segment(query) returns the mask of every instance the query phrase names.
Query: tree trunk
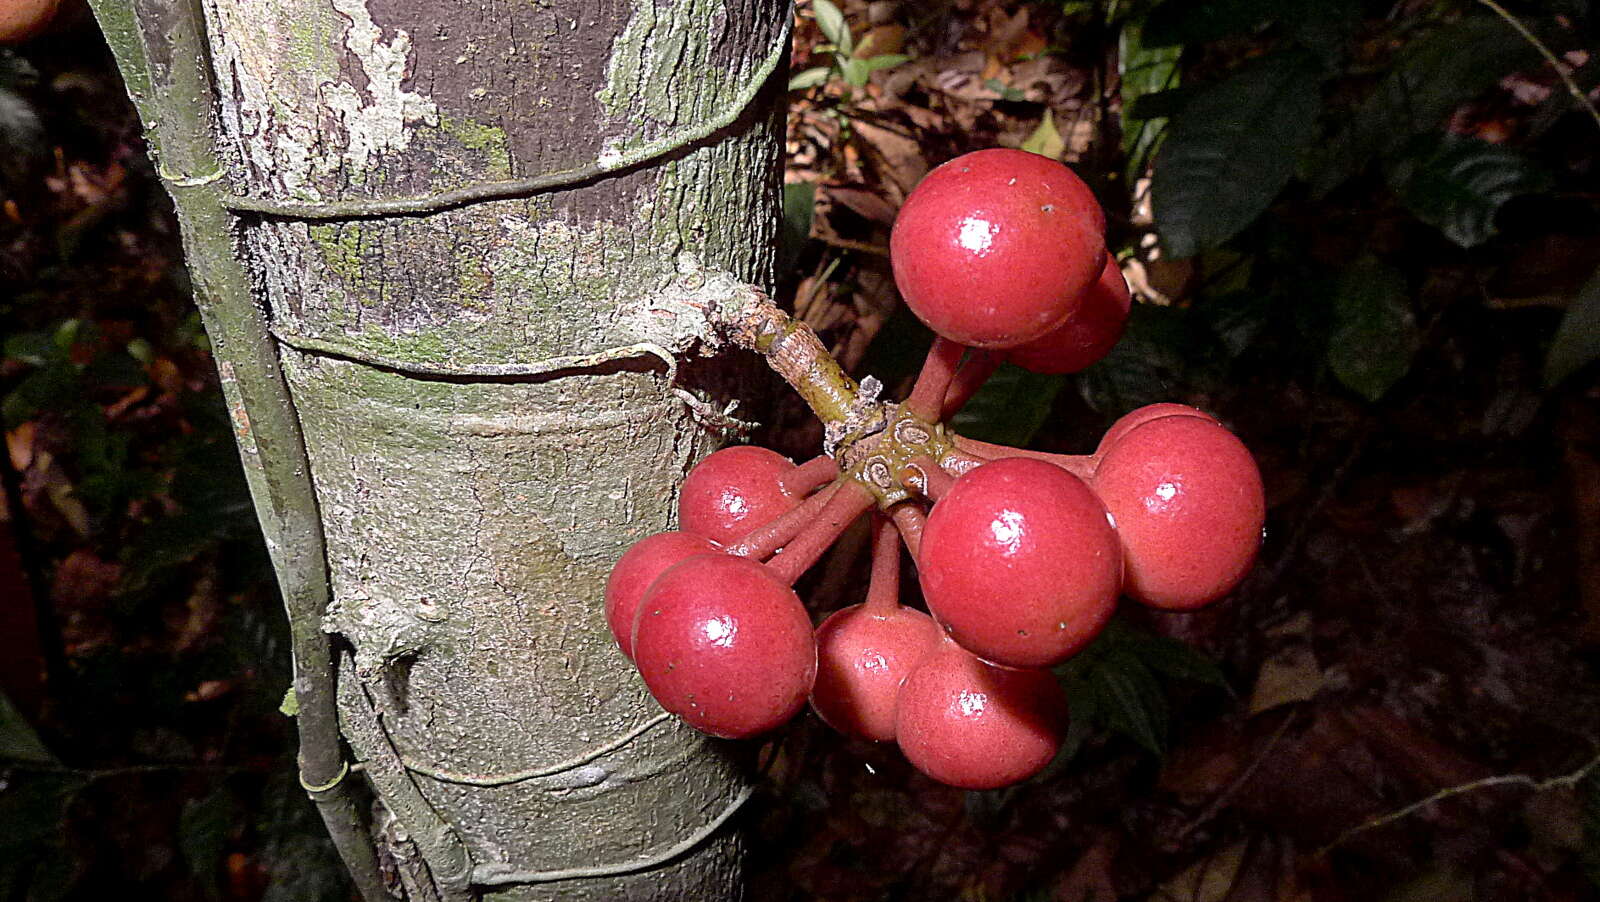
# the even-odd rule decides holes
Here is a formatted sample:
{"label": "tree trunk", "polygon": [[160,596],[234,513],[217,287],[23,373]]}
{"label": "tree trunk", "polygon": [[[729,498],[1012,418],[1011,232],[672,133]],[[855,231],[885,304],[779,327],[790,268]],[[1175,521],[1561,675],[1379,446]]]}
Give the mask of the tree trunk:
{"label": "tree trunk", "polygon": [[[775,112],[790,10],[774,0],[601,3],[555,0],[94,0],[173,196],[260,514],[295,628],[303,776],[370,899],[378,870],[351,824],[365,819],[330,739],[335,682],[339,731],[381,805],[370,827],[390,891],[416,899],[732,898],[739,895],[737,834],[718,827],[748,794],[748,767],[737,752],[663,716],[609,639],[600,600],[609,566],[632,540],[667,527],[681,474],[718,439],[655,355],[672,329],[629,317],[672,278],[682,252],[758,286],[771,281],[782,122]],[[697,367],[702,394],[727,374]]]}

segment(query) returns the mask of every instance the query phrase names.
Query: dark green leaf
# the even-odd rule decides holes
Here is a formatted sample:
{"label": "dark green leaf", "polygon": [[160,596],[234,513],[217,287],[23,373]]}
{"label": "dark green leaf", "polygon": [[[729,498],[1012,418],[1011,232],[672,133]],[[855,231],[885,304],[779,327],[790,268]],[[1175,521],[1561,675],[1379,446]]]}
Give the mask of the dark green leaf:
{"label": "dark green leaf", "polygon": [[814,218],[816,185],[811,182],[796,182],[783,185],[783,219],[779,239],[778,262],[778,273],[788,274],[797,263],[801,253],[810,236]]}
{"label": "dark green leaf", "polygon": [[1479,16],[1448,25],[1408,46],[1369,98],[1356,109],[1348,125],[1314,155],[1311,165],[1313,187],[1324,193],[1356,173],[1375,157],[1392,155],[1402,150],[1414,135],[1436,129],[1453,109],[1497,83],[1506,74],[1538,63],[1538,52],[1502,21],[1492,16]]}
{"label": "dark green leaf", "polygon": [[44,745],[32,727],[4,693],[0,691],[0,761],[8,760],[40,764],[56,764],[57,760]]}
{"label": "dark green leaf", "polygon": [[1409,306],[1405,279],[1401,272],[1369,258],[1354,264],[1341,275],[1335,288],[1334,305],[1334,327],[1329,337],[1326,360],[1333,373],[1343,384],[1372,401],[1377,401],[1408,369],[1419,342],[1419,335]]}
{"label": "dark green leaf", "polygon": [[1547,387],[1554,387],[1579,370],[1600,357],[1600,269],[1597,269],[1567,309],[1546,357],[1544,365],[1544,382]]}
{"label": "dark green leaf", "polygon": [[1310,54],[1300,51],[1273,55],[1248,66],[1225,81],[1204,90],[1173,119],[1155,167],[1152,188],[1154,219],[1167,253],[1182,259],[1230,239],[1262,213],[1294,174],[1299,157],[1312,140],[1321,103],[1318,88],[1321,68]]}
{"label": "dark green leaf", "polygon": [[1336,65],[1346,57],[1350,43],[1360,23],[1362,10],[1359,0],[1302,0],[1294,4],[1297,8],[1294,14],[1282,18],[1283,25],[1294,39],[1329,64]]}
{"label": "dark green leaf", "polygon": [[179,847],[191,873],[204,888],[208,897],[217,898],[220,894],[220,887],[217,881],[222,857],[237,807],[233,794],[224,785],[201,799],[190,799],[185,802],[178,822],[178,835]]}
{"label": "dark green leaf", "polygon": [[954,418],[952,424],[960,434],[979,440],[1022,447],[1028,444],[1046,420],[1053,402],[1065,382],[1065,377],[1056,375],[1042,375],[1005,363],[991,377]]}
{"label": "dark green leaf", "polygon": [[1447,237],[1462,247],[1473,247],[1486,241],[1495,231],[1494,218],[1500,207],[1513,197],[1545,190],[1551,181],[1546,171],[1512,148],[1453,135],[1425,141],[1391,167],[1388,178],[1403,203],[1421,220],[1439,228]]}
{"label": "dark green leaf", "polygon": [[1231,356],[1237,357],[1249,348],[1266,327],[1271,306],[1270,298],[1263,293],[1238,290],[1207,301],[1199,307],[1199,311],[1220,343]]}
{"label": "dark green leaf", "polygon": [[1112,649],[1089,674],[1097,699],[1097,707],[1104,711],[1110,728],[1132,739],[1153,754],[1160,755],[1165,747],[1168,718],[1166,701],[1159,682],[1139,658],[1123,649]]}
{"label": "dark green leaf", "polygon": [[1204,43],[1235,34],[1253,30],[1286,9],[1301,5],[1291,0],[1173,0],[1166,0],[1150,12],[1145,21],[1143,31],[1146,44],[1153,47]]}
{"label": "dark green leaf", "polygon": [[1176,115],[1206,87],[1205,85],[1186,85],[1141,95],[1127,107],[1127,118],[1140,120],[1163,119]]}
{"label": "dark green leaf", "polygon": [[1184,642],[1173,638],[1157,636],[1142,636],[1129,640],[1126,647],[1143,663],[1154,671],[1169,677],[1191,681],[1231,690],[1224,675],[1216,662]]}
{"label": "dark green leaf", "polygon": [[1193,350],[1196,333],[1185,310],[1146,304],[1134,304],[1123,337],[1105,358],[1082,373],[1078,384],[1085,401],[1095,410],[1122,412],[1150,403],[1171,399],[1179,385],[1186,381],[1189,355]]}

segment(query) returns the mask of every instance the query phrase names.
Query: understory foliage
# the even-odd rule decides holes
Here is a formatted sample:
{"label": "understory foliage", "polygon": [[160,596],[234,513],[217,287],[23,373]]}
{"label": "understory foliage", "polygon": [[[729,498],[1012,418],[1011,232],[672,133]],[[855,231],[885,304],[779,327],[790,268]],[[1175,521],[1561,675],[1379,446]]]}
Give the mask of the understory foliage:
{"label": "understory foliage", "polygon": [[[891,749],[840,738],[806,715],[767,744],[768,777],[750,813],[752,899],[1558,900],[1592,898],[1600,881],[1600,777],[1580,773],[1600,745],[1600,369],[1600,188],[1596,17],[1585,0],[1512,3],[1253,0],[801,3],[794,47],[781,299],[855,376],[874,374],[902,395],[932,339],[897,300],[886,253],[895,210],[928,169],[971,149],[1020,146],[1068,162],[1094,187],[1135,300],[1126,336],[1107,359],[1076,376],[1042,376],[1003,366],[953,424],[973,439],[1082,454],[1117,416],[1145,403],[1176,400],[1211,411],[1252,449],[1266,483],[1267,537],[1257,569],[1227,601],[1197,614],[1128,611],[1058,672],[1074,712],[1064,750],[1038,778],[1007,790],[962,793],[921,778]],[[6,510],[0,564],[0,900],[94,899],[114,891],[174,899],[343,899],[342,875],[292,775],[284,627],[166,207],[114,71],[85,17],[66,16],[50,33],[0,54],[0,394]],[[859,601],[869,558],[865,531],[847,537],[800,585],[815,615]],[[765,412],[755,440],[800,458],[820,443],[809,413],[794,402]],[[1501,779],[1387,821],[1431,793]]]}

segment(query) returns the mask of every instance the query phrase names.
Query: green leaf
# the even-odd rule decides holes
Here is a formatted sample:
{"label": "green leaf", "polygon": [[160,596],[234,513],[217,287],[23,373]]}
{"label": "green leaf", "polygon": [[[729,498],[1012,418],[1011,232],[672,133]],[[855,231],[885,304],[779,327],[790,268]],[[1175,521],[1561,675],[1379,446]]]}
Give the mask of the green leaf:
{"label": "green leaf", "polygon": [[848,84],[858,88],[865,86],[870,77],[870,69],[865,61],[855,57],[846,57],[839,57],[843,77]]}
{"label": "green leaf", "polygon": [[178,844],[190,872],[204,888],[206,895],[214,899],[221,895],[217,877],[221,870],[221,861],[237,807],[236,799],[226,786],[222,786],[201,799],[189,799],[184,804],[178,821]]}
{"label": "green leaf", "polygon": [[1181,259],[1225,242],[1254,221],[1269,205],[1294,174],[1299,156],[1310,145],[1321,103],[1318,87],[1321,68],[1310,54],[1298,50],[1264,58],[1200,94],[1173,119],[1154,170],[1152,197],[1155,223],[1168,253]]}
{"label": "green leaf", "polygon": [[1423,221],[1440,229],[1449,239],[1464,248],[1478,246],[1495,234],[1494,216],[1505,202],[1517,196],[1546,190],[1551,182],[1547,172],[1513,149],[1477,140],[1451,135],[1428,140],[1390,168],[1389,180],[1404,205]]}
{"label": "green leaf", "polygon": [[783,216],[779,238],[777,270],[780,275],[786,275],[795,267],[806,244],[809,240],[814,218],[816,186],[813,182],[796,182],[783,185]]}
{"label": "green leaf", "polygon": [[1057,375],[1040,375],[1010,364],[1003,364],[953,419],[952,425],[962,435],[979,440],[1021,447],[1027,445],[1045,422],[1055,398],[1065,383],[1065,377]]}
{"label": "green leaf", "polygon": [[1407,371],[1420,339],[1408,302],[1405,278],[1400,271],[1367,257],[1342,273],[1334,290],[1334,326],[1330,335],[1325,359],[1334,375],[1345,385],[1371,401],[1380,399]]}
{"label": "green leaf", "polygon": [[1080,374],[1079,388],[1086,402],[1095,410],[1123,412],[1172,397],[1188,377],[1188,361],[1197,333],[1184,309],[1146,304],[1134,304],[1123,336],[1106,357]]}
{"label": "green leaf", "polygon": [[792,91],[808,89],[826,83],[832,70],[826,66],[819,66],[801,71],[790,78],[786,89]]}
{"label": "green leaf", "polygon": [[1224,294],[1213,299],[1209,298],[1197,308],[1207,322],[1212,333],[1230,356],[1237,357],[1247,350],[1266,327],[1272,305],[1269,296],[1260,292],[1242,290]]}
{"label": "green leaf", "polygon": [[1021,145],[1022,150],[1041,155],[1059,161],[1065,148],[1065,143],[1054,122],[1053,110],[1047,107],[1039,124],[1033,132]]}
{"label": "green leaf", "polygon": [[1129,639],[1126,647],[1144,664],[1153,671],[1169,677],[1215,686],[1231,691],[1225,676],[1217,663],[1188,644],[1177,639],[1151,635]]}
{"label": "green leaf", "polygon": [[1112,649],[1088,675],[1097,697],[1097,707],[1104,711],[1110,728],[1130,738],[1153,754],[1160,755],[1165,745],[1168,722],[1168,709],[1162,688],[1151,672],[1135,655],[1120,649]]}
{"label": "green leaf", "polygon": [[296,717],[299,713],[299,704],[295,688],[291,685],[286,691],[278,709],[280,713],[288,717]]}
{"label": "green leaf", "polygon": [[868,58],[864,61],[870,73],[895,67],[909,61],[911,57],[904,54],[880,54]]}
{"label": "green leaf", "polygon": [[1020,102],[1026,100],[1026,95],[1023,91],[1007,85],[995,78],[989,78],[984,81],[984,86],[1000,95],[1002,100],[1013,102]]}
{"label": "green leaf", "polygon": [[0,761],[6,760],[39,764],[57,764],[58,760],[41,741],[35,731],[4,693],[0,691]]}
{"label": "green leaf", "polygon": [[1509,73],[1539,63],[1538,52],[1497,17],[1478,16],[1449,25],[1408,46],[1371,95],[1355,111],[1347,125],[1315,154],[1310,166],[1312,185],[1317,192],[1326,193],[1377,157],[1395,155],[1405,147],[1413,135],[1436,129],[1455,108],[1483,92]]}
{"label": "green leaf", "polygon": [[1554,387],[1582,368],[1600,357],[1600,269],[1597,269],[1567,309],[1544,361],[1544,382],[1547,387]]}
{"label": "green leaf", "polygon": [[1159,145],[1167,123],[1165,118],[1139,112],[1138,102],[1144,97],[1176,88],[1179,80],[1179,64],[1182,48],[1148,48],[1142,44],[1138,25],[1129,24],[1122,29],[1119,38],[1119,71],[1123,109],[1123,149],[1129,161],[1125,175],[1131,184],[1142,175],[1148,161]]}
{"label": "green leaf", "polygon": [[1205,85],[1185,85],[1142,95],[1133,101],[1126,111],[1127,118],[1141,120],[1166,119],[1177,114],[1198,95]]}
{"label": "green leaf", "polygon": [[852,37],[843,13],[831,0],[813,0],[813,11],[819,28],[827,39],[838,48],[838,54],[849,55],[853,49]]}

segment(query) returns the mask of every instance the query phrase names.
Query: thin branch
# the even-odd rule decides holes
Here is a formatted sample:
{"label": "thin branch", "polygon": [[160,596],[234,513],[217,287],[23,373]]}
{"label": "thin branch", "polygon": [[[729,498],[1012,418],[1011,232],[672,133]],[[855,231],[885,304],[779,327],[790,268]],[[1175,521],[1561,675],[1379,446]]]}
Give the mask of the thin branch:
{"label": "thin branch", "polygon": [[1494,0],[1478,0],[1479,3],[1492,11],[1523,37],[1545,60],[1550,65],[1569,93],[1589,114],[1596,124],[1600,126],[1600,112],[1569,73],[1567,64],[1553,53],[1546,44],[1535,35],[1518,19]]}
{"label": "thin branch", "polygon": [[1334,840],[1315,852],[1318,857],[1324,856],[1332,850],[1360,834],[1409,817],[1428,807],[1446,799],[1491,787],[1512,785],[1525,787],[1537,793],[1554,789],[1574,787],[1600,768],[1600,754],[1579,768],[1567,774],[1541,780],[1526,774],[1497,775],[1442,789],[1425,798],[1394,811],[1369,820],[1347,830]]}

